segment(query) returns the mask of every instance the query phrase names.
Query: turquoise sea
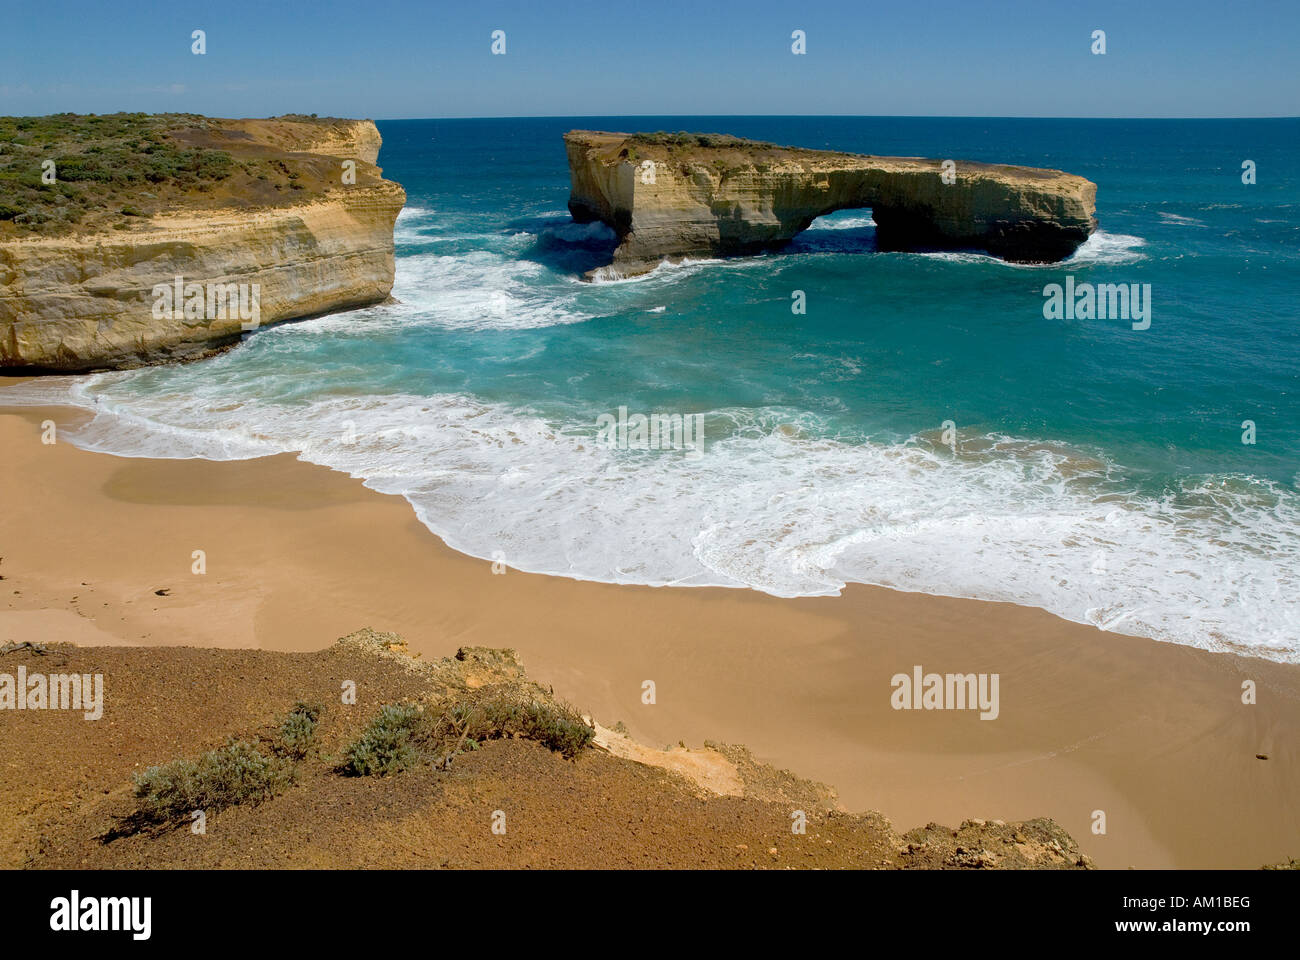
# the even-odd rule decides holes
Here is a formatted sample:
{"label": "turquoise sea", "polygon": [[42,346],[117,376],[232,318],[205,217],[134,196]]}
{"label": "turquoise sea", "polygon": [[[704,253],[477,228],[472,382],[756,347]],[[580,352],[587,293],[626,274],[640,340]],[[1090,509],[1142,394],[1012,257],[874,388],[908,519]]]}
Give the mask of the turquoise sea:
{"label": "turquoise sea", "polygon": [[[784,596],[835,594],[851,581],[1031,605],[1124,634],[1300,661],[1300,120],[1158,121],[887,118],[640,117],[381,122],[384,174],[406,186],[409,201],[397,224],[396,304],[262,330],[226,354],[194,364],[44,381],[7,391],[0,400],[77,402],[98,414],[72,442],[126,456],[244,458],[291,450],[406,498],[427,527],[456,549],[530,571],[609,582],[749,588]],[[723,132],[800,146],[870,153],[990,161],[1065,169],[1097,182],[1099,232],[1067,263],[1013,266],[976,253],[876,253],[870,210],[842,211],[818,221],[783,254],[666,266],[637,279],[584,284],[580,272],[607,260],[613,237],[603,226],[572,223],[562,133],[573,128]],[[1151,284],[1151,327],[1135,331],[1127,320],[1045,320],[1043,286],[1074,281]],[[704,451],[613,449],[596,443],[597,419],[626,407],[629,413],[703,414]],[[1242,161],[1255,161],[1258,183],[1242,184]],[[805,292],[806,314],[791,312],[793,291]]]}

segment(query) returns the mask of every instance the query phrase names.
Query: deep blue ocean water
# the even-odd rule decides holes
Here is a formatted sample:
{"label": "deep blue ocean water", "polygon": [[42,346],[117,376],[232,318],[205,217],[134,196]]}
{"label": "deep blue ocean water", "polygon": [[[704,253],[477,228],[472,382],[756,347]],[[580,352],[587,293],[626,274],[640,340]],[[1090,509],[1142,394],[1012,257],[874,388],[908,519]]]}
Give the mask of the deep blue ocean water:
{"label": "deep blue ocean water", "polygon": [[[26,398],[68,397],[100,414],[73,442],[129,456],[249,457],[287,450],[366,479],[372,488],[405,495],[426,525],[456,549],[528,570],[604,581],[748,587],[780,595],[834,594],[848,581],[1023,603],[1124,633],[1300,661],[1300,120],[1147,121],[884,118],[637,118],[382,121],[384,175],[405,185],[409,201],[397,224],[397,304],[262,330],[228,353],[196,364],[42,381]],[[662,267],[644,278],[589,284],[578,274],[607,260],[613,241],[604,227],[571,223],[563,132],[573,128],[723,132],[804,147],[1056,167],[1096,181],[1100,231],[1067,263],[1013,266],[976,253],[876,253],[870,210],[842,211],[817,222],[782,254]],[[1075,281],[1151,284],[1151,328],[1135,331],[1127,320],[1045,320],[1043,286]],[[611,449],[596,443],[597,418],[618,412],[704,415],[704,451]],[[1242,161],[1256,162],[1257,184],[1242,184]],[[807,313],[791,312],[794,290],[805,292]],[[1242,443],[1245,420],[1255,423],[1255,443]]]}

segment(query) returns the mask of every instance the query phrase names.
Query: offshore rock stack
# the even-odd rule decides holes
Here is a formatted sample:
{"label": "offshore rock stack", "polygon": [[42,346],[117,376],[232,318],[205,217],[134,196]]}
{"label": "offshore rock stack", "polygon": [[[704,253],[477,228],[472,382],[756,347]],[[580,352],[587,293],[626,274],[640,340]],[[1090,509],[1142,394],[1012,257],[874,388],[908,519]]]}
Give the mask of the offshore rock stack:
{"label": "offshore rock stack", "polygon": [[619,241],[611,266],[587,274],[630,276],[651,270],[664,260],[745,255],[780,248],[822,215],[848,208],[871,207],[880,250],[977,249],[1016,262],[1056,262],[1069,256],[1095,229],[1095,183],[1056,170],[914,158],[877,157],[779,146],[713,134],[637,134],[573,131],[565,135],[572,184],[569,209],[578,222],[603,221],[615,231]]}

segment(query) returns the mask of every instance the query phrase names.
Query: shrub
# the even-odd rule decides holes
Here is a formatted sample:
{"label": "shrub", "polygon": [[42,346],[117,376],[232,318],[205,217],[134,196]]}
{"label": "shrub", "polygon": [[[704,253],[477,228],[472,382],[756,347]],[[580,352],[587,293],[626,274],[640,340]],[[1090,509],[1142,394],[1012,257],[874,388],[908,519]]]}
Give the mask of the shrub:
{"label": "shrub", "polygon": [[772,143],[761,141],[752,141],[726,134],[691,133],[683,131],[673,133],[658,131],[659,132],[634,134],[629,138],[629,142],[674,147],[738,148],[742,149],[752,148],[770,149],[776,147]]}
{"label": "shrub", "polygon": [[416,705],[385,705],[358,741],[346,753],[342,771],[354,775],[388,775],[426,761],[444,764],[463,749],[475,749],[482,742],[511,736],[534,740],[570,759],[593,741],[595,731],[574,708],[564,704],[551,704],[509,694],[490,693],[453,702],[435,717]]}
{"label": "shrub", "polygon": [[313,749],[317,725],[324,708],[319,704],[309,704],[299,701],[293,707],[281,723],[274,749],[281,756],[296,760],[304,759]]}
{"label": "shrub", "polygon": [[419,762],[421,752],[417,749],[425,724],[424,712],[417,704],[384,705],[359,740],[346,751],[343,771],[354,776],[385,775],[398,772]]}
{"label": "shrub", "polygon": [[[186,145],[183,134],[203,126],[201,119],[187,114],[122,114],[104,117],[62,114],[53,116],[29,118],[0,117],[0,206],[47,214],[60,197],[75,197],[84,207],[90,197],[107,201],[107,209],[135,211],[124,215],[145,218],[151,212],[137,201],[140,185],[166,184],[173,198],[197,186],[213,187],[237,172],[235,160],[229,151]],[[68,226],[67,218],[1,216],[6,232],[50,232]],[[42,179],[44,161],[54,160],[57,182],[46,184]]]}
{"label": "shrub", "polygon": [[223,747],[206,753],[196,761],[180,760],[149,768],[134,776],[135,795],[139,803],[139,815],[146,821],[163,823],[187,818],[195,809],[218,810],[241,803],[257,803],[282,791],[293,781],[293,768],[287,761],[262,754],[253,743],[232,739]]}
{"label": "shrub", "polygon": [[485,700],[478,706],[483,715],[483,727],[475,740],[494,739],[507,736],[516,736],[536,741],[570,759],[590,743],[594,736],[594,729],[571,707],[565,704],[547,704],[536,701],[498,697]]}

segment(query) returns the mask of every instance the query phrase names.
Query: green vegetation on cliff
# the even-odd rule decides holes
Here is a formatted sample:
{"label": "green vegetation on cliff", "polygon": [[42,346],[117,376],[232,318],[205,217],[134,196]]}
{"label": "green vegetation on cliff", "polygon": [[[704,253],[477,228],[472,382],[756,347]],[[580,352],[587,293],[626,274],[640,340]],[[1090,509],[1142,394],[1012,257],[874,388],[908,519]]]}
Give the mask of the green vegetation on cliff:
{"label": "green vegetation on cliff", "polygon": [[[206,123],[205,118],[189,115],[118,114],[106,116],[63,114],[45,117],[0,117],[0,219],[29,230],[77,224],[97,212],[127,216],[140,216],[138,200],[157,199],[156,185],[167,184],[179,190],[203,189],[231,175],[234,160],[226,151],[181,146],[169,136],[169,130]],[[52,183],[43,182],[48,160],[53,162]]]}
{"label": "green vegetation on cliff", "polygon": [[294,781],[293,767],[288,761],[266,755],[253,742],[231,739],[224,747],[208,752],[196,760],[177,760],[147,769],[133,778],[135,796],[139,804],[137,815],[130,820],[133,826],[150,823],[163,824],[184,820],[198,810],[217,811],[239,804],[260,802],[282,792]]}
{"label": "green vegetation on cliff", "polygon": [[82,115],[67,113],[40,117],[0,117],[0,236],[62,235],[77,229],[126,229],[155,214],[180,209],[286,204],[325,190],[339,181],[335,170],[327,169],[318,157],[277,150],[256,142],[249,134],[250,123],[312,129],[346,122],[291,114],[265,121],[226,121],[193,114],[142,114]]}
{"label": "green vegetation on cliff", "polygon": [[416,765],[423,759],[445,767],[461,751],[476,749],[487,741],[505,738],[518,738],[536,741],[569,759],[591,744],[595,734],[594,728],[571,706],[510,691],[497,691],[489,695],[464,698],[445,706],[441,711],[429,711],[416,704],[384,705],[359,740],[347,750],[343,771],[358,776],[392,774]]}
{"label": "green vegetation on cliff", "polygon": [[631,135],[628,139],[631,143],[674,147],[739,148],[759,148],[780,149],[777,145],[769,142],[750,140],[725,134],[693,133],[683,132],[672,133],[660,131],[652,133],[639,133]]}

